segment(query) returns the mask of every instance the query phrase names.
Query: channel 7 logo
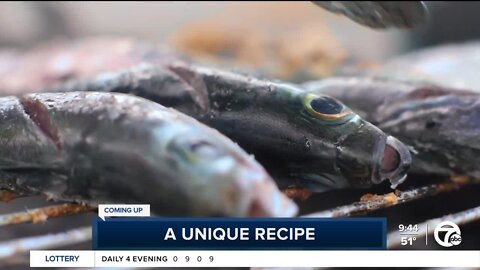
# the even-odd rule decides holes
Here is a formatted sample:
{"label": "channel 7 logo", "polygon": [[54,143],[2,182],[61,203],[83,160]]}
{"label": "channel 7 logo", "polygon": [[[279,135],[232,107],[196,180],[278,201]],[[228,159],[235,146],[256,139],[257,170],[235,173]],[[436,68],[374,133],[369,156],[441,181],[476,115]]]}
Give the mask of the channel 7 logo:
{"label": "channel 7 logo", "polygon": [[[434,235],[436,242],[440,245],[444,247],[450,247],[459,245],[462,241],[460,227],[459,229],[458,225],[452,222],[448,221],[443,221],[436,226],[434,231]],[[443,236],[442,238],[441,233]]]}

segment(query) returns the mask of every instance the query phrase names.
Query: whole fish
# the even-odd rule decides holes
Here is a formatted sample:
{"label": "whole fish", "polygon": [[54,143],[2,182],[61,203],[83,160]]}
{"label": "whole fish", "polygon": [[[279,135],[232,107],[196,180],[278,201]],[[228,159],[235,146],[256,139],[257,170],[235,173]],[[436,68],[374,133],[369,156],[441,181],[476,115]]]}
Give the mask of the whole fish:
{"label": "whole fish", "polygon": [[474,91],[435,86],[431,84],[418,82],[410,83],[391,80],[360,77],[342,78],[341,77],[311,82],[302,85],[312,93],[332,95],[340,99],[363,115],[366,119],[374,123],[387,133],[393,135],[412,147],[418,153],[413,157],[412,172],[449,175],[454,174],[462,174],[480,178],[480,169],[478,165],[480,154],[480,95]]}
{"label": "whole fish", "polygon": [[154,214],[166,216],[267,216],[278,217],[296,215],[296,206],[279,191],[270,177],[256,161],[228,139],[216,131],[181,113],[144,99],[122,94],[73,92],[69,93],[46,93],[0,98],[0,189],[16,190],[24,194],[44,194],[53,199],[91,204],[108,203],[149,203]]}
{"label": "whole fish", "polygon": [[311,1],[315,4],[331,12],[342,14],[354,21],[358,23],[375,29],[379,29],[392,27],[403,28],[413,28],[425,22],[427,16],[426,7],[422,1]]}
{"label": "whole fish", "polygon": [[141,65],[123,71],[99,74],[96,78],[82,82],[71,82],[47,91],[87,91],[131,93],[179,110],[218,130],[236,142],[248,152],[254,154],[256,159],[272,174],[281,188],[298,187],[314,191],[321,191],[334,188],[355,187],[368,187],[388,179],[394,187],[400,184],[405,178],[411,159],[408,149],[399,141],[393,137],[387,135],[373,125],[364,120],[341,102],[328,96],[307,93],[302,89],[290,84],[262,80],[229,72],[185,64],[178,62],[163,66]]}

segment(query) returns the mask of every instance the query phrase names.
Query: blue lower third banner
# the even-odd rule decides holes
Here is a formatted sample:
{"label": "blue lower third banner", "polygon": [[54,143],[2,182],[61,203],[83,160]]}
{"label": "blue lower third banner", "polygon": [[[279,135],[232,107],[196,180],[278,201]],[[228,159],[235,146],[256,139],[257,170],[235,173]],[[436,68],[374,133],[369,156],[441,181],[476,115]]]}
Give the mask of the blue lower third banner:
{"label": "blue lower third banner", "polygon": [[340,219],[318,218],[161,218],[112,218],[105,221],[98,219],[94,220],[92,228],[93,232],[93,249],[100,250],[371,250],[386,249],[386,218],[344,218]]}

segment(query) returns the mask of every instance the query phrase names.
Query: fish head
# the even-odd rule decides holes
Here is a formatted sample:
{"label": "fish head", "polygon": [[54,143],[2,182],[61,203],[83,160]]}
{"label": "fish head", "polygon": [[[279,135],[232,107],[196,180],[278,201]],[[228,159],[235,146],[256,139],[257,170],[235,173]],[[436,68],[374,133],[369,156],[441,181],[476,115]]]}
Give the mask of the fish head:
{"label": "fish head", "polygon": [[308,150],[301,154],[305,157],[299,159],[297,171],[294,175],[300,183],[300,185],[312,190],[351,187],[369,187],[387,180],[395,187],[404,181],[411,163],[411,157],[408,147],[395,138],[386,134],[381,130],[361,117],[347,106],[333,97],[306,91],[294,91],[290,89],[287,96],[288,102],[284,103],[288,111],[289,122],[295,123],[296,129],[303,134],[308,142]]}

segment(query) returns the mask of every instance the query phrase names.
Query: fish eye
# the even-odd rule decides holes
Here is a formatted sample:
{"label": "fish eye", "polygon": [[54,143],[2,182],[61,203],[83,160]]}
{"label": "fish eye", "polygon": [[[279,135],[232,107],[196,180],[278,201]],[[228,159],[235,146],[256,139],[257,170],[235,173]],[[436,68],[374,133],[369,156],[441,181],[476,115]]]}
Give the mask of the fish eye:
{"label": "fish eye", "polygon": [[327,114],[337,114],[343,111],[343,106],[334,100],[330,98],[326,97],[319,97],[317,98],[310,100],[310,104],[313,110],[314,110],[318,113]]}
{"label": "fish eye", "polygon": [[212,142],[207,138],[199,138],[193,134],[190,134],[186,136],[180,136],[173,139],[167,148],[173,157],[179,161],[183,162],[187,162],[191,164],[203,164],[211,162],[217,160],[221,159],[225,156],[228,155],[227,152],[216,144]]}
{"label": "fish eye", "polygon": [[205,141],[199,141],[190,145],[190,151],[195,154],[205,159],[214,159],[223,156],[225,153],[220,149],[214,145],[209,142]]}
{"label": "fish eye", "polygon": [[331,97],[327,96],[321,96],[309,94],[305,98],[304,105],[309,113],[314,116],[321,119],[332,120],[349,120],[354,114],[350,109],[343,104],[337,100]]}

